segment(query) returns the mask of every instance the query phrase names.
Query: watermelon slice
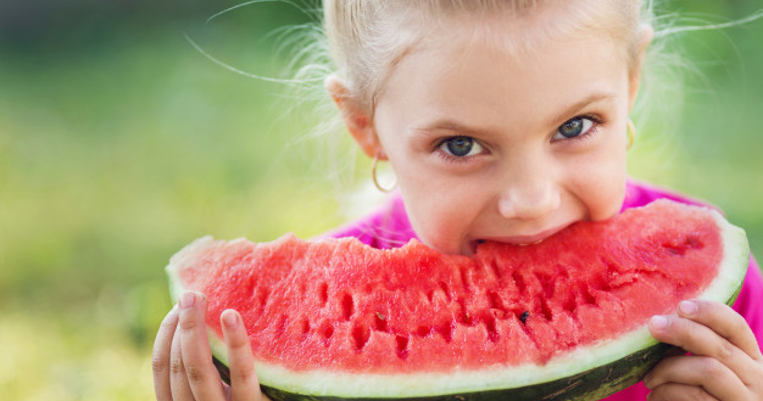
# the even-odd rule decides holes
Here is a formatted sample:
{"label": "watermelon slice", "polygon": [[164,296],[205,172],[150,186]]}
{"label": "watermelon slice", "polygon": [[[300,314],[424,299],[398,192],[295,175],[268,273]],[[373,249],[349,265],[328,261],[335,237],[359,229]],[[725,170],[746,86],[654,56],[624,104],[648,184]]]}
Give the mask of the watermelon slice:
{"label": "watermelon slice", "polygon": [[255,244],[242,239],[226,242],[202,237],[173,256],[168,267],[173,299],[189,288],[205,293],[208,299],[207,323],[210,342],[222,372],[228,364],[219,320],[221,312],[232,307],[242,314],[257,361],[257,372],[264,391],[274,399],[450,399],[585,400],[602,398],[638,381],[672,348],[651,338],[645,323],[655,314],[673,313],[678,302],[691,297],[733,303],[746,273],[749,250],[744,231],[730,224],[714,210],[659,200],[645,207],[629,210],[605,222],[580,222],[532,247],[493,243],[481,244],[473,257],[443,255],[415,241],[398,249],[377,251],[353,239],[300,240],[289,234],[271,243]]}

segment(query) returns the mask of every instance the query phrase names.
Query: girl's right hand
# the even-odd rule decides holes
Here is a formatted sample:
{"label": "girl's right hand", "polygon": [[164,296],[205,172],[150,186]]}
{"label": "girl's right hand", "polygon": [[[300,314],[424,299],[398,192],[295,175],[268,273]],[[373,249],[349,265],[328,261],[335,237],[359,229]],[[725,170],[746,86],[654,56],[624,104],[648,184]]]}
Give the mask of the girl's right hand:
{"label": "girl's right hand", "polygon": [[221,316],[224,339],[228,353],[231,385],[227,386],[221,380],[212,362],[212,356],[205,327],[206,297],[202,294],[188,291],[181,296],[177,306],[170,311],[162,323],[155,341],[152,360],[155,392],[157,401],[271,401],[261,392],[254,366],[254,359],[246,332],[239,314],[233,310],[225,310]]}

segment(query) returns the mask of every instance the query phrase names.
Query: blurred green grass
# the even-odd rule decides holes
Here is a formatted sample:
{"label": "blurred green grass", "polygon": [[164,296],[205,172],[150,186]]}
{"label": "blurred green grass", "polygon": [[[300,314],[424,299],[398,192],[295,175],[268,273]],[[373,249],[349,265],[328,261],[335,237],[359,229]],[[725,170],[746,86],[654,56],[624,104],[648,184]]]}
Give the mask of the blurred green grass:
{"label": "blurred green grass", "polygon": [[[240,9],[204,25],[204,19],[225,6],[196,3],[180,15],[135,13],[114,26],[97,21],[78,29],[14,31],[0,39],[0,355],[0,400],[130,400],[151,398],[150,347],[159,322],[170,306],[163,269],[170,255],[195,238],[208,234],[227,239],[245,236],[254,241],[272,240],[288,230],[306,238],[341,224],[346,218],[331,178],[316,158],[334,156],[317,142],[300,140],[320,119],[313,101],[299,103],[285,94],[285,86],[255,80],[227,71],[201,55],[183,38],[184,31],[210,53],[240,69],[268,76],[285,76],[289,52],[274,55],[274,38],[266,35],[281,25],[307,22],[306,16],[282,4],[264,4]],[[642,104],[637,142],[628,157],[632,175],[689,193],[721,206],[731,221],[747,229],[754,252],[763,252],[763,159],[757,154],[763,146],[758,123],[763,104],[763,21],[742,27],[683,35],[675,43],[695,65],[696,74],[685,68],[673,70],[687,81],[678,93],[662,86],[672,78],[660,68],[646,79],[653,96]],[[699,14],[713,22],[746,16],[755,10],[755,1],[686,1],[669,2],[670,9]],[[369,163],[360,160],[359,175],[365,179]],[[685,97],[683,108],[664,107],[674,103]]]}

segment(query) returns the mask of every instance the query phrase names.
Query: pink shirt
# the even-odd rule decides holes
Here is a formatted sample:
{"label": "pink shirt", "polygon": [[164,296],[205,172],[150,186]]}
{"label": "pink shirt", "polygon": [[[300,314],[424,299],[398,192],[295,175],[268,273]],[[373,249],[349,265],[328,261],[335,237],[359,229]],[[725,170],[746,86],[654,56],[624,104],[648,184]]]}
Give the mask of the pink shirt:
{"label": "pink shirt", "polygon": [[[409,222],[401,196],[397,193],[384,207],[368,216],[330,233],[330,237],[356,237],[362,242],[375,248],[386,249],[402,246],[413,238],[417,238]],[[755,260],[751,257],[747,274],[740,293],[733,308],[745,318],[753,331],[759,344],[763,344],[763,277]],[[667,190],[631,180],[627,185],[625,201],[621,210],[645,205],[659,198],[666,198],[688,204],[703,205],[707,204]],[[608,401],[626,401],[645,400],[648,390],[640,383],[604,399]]]}

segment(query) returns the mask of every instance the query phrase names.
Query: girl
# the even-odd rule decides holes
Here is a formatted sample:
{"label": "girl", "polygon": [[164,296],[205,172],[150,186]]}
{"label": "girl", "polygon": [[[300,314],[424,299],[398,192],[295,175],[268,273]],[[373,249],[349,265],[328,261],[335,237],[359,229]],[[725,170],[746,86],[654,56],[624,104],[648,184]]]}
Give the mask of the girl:
{"label": "girl", "polygon": [[[325,29],[337,69],[324,82],[353,138],[374,163],[374,180],[377,161],[389,161],[397,177],[399,192],[386,208],[331,235],[354,236],[375,247],[388,248],[415,238],[444,253],[469,255],[483,239],[524,245],[539,242],[579,220],[604,220],[623,210],[664,197],[691,203],[686,198],[626,179],[626,153],[635,132],[628,116],[639,88],[641,64],[653,33],[640,0],[383,0],[324,0]],[[673,400],[763,400],[763,359],[758,343],[763,337],[763,279],[753,261],[735,309],[717,303],[690,301],[680,303],[678,315],[653,317],[648,326],[656,339],[679,346],[691,354],[665,359],[653,369],[642,383],[612,396],[608,400],[644,400]],[[222,316],[232,375],[232,387],[223,387],[213,366],[204,328],[205,300],[201,294],[186,293],[159,329],[154,352],[154,377],[157,400],[262,400],[245,331],[236,311],[226,311]]]}

